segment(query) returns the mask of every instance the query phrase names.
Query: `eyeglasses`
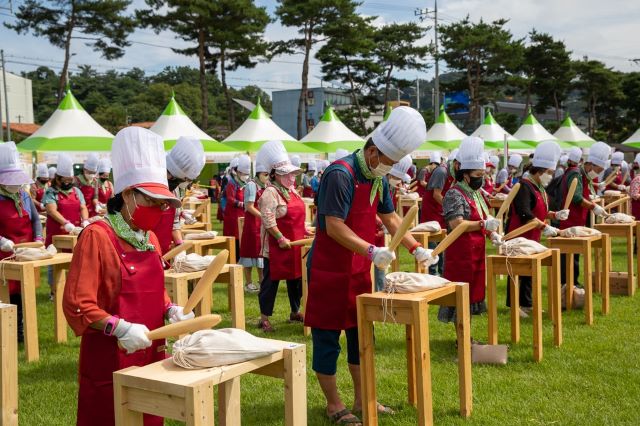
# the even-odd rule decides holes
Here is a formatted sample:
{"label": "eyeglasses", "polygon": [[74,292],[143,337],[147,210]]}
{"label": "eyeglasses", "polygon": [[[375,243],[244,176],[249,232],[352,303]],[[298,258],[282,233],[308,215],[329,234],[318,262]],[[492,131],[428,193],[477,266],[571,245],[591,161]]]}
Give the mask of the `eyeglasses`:
{"label": "eyeglasses", "polygon": [[135,191],[134,194],[134,202],[135,200],[135,195],[140,195],[148,207],[154,206],[158,206],[163,211],[165,211],[169,209],[169,204],[165,201],[152,198],[143,193],[139,191]]}

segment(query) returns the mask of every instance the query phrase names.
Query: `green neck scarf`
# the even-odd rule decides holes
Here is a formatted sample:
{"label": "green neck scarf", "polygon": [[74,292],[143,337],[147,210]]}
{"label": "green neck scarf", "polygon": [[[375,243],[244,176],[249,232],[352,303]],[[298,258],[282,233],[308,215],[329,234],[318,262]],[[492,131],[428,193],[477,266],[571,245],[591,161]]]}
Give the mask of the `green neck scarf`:
{"label": "green neck scarf", "polygon": [[591,194],[596,195],[596,192],[594,188],[592,180],[587,173],[584,168],[584,166],[583,164],[580,168],[582,174],[587,177],[589,188]]}
{"label": "green neck scarf", "polygon": [[288,202],[290,199],[290,195],[289,193],[290,189],[286,188],[276,181],[274,180],[272,184],[274,184],[272,185],[278,189],[278,190],[282,195],[284,199]]}
{"label": "green neck scarf", "polygon": [[254,180],[254,182],[259,189],[264,189],[266,186],[266,184],[262,183],[259,178],[256,177]]}
{"label": "green neck scarf", "polygon": [[118,237],[124,240],[139,251],[154,251],[155,247],[149,240],[149,232],[134,232],[124,219],[121,213],[118,212],[114,214],[107,214],[106,218]]}
{"label": "green neck scarf", "polygon": [[360,170],[364,177],[368,180],[372,180],[372,188],[370,194],[370,204],[373,205],[375,198],[377,192],[381,201],[383,198],[383,184],[382,177],[378,177],[373,175],[368,166],[364,157],[364,151],[359,149],[356,153],[356,157]]}
{"label": "green neck scarf", "polygon": [[13,200],[16,208],[20,218],[23,214],[22,203],[20,196],[20,192],[14,194],[7,191],[2,187],[0,185],[0,195],[1,195],[9,199]]}
{"label": "green neck scarf", "polygon": [[449,161],[448,170],[449,174],[455,181],[455,172],[454,165],[454,161],[453,159],[450,163]]}
{"label": "green neck scarf", "polygon": [[524,178],[536,187],[537,187],[541,194],[544,202],[547,207],[549,206],[548,201],[547,194],[545,189],[542,185],[538,183],[531,177]]}
{"label": "green neck scarf", "polygon": [[85,174],[80,174],[76,176],[77,178],[83,186],[91,186],[94,185],[89,183],[84,175]]}
{"label": "green neck scarf", "polygon": [[479,210],[480,215],[482,219],[486,219],[489,215],[489,209],[485,202],[485,201],[480,192],[481,191],[476,191],[471,188],[464,180],[460,181],[455,184],[460,187],[466,194],[470,198],[474,201]]}

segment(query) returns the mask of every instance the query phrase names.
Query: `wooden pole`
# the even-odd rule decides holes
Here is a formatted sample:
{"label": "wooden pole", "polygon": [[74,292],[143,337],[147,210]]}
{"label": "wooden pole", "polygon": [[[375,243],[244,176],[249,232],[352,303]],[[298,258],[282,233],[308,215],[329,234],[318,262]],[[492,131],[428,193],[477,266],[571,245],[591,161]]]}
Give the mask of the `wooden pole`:
{"label": "wooden pole", "polygon": [[18,361],[17,338],[17,307],[14,305],[0,303],[0,397],[2,402],[1,411],[0,424],[5,425],[18,425]]}

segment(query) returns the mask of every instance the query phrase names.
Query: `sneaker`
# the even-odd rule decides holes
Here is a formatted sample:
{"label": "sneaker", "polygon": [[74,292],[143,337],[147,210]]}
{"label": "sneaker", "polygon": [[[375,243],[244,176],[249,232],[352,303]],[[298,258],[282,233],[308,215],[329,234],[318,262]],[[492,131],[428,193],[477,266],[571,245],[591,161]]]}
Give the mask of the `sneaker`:
{"label": "sneaker", "polygon": [[529,318],[529,315],[531,311],[531,308],[524,308],[520,307],[519,310],[519,316],[522,320],[523,319]]}
{"label": "sneaker", "polygon": [[258,325],[257,325],[262,331],[266,333],[273,332],[275,331],[271,324],[269,320],[259,320]]}
{"label": "sneaker", "polygon": [[289,322],[304,322],[304,315],[298,312],[296,313],[291,313],[289,318]]}
{"label": "sneaker", "polygon": [[54,297],[55,297],[53,292],[51,291],[49,296],[49,300],[52,302],[54,301]]}
{"label": "sneaker", "polygon": [[255,293],[259,292],[259,286],[256,284],[251,282],[245,285],[245,291],[251,293]]}

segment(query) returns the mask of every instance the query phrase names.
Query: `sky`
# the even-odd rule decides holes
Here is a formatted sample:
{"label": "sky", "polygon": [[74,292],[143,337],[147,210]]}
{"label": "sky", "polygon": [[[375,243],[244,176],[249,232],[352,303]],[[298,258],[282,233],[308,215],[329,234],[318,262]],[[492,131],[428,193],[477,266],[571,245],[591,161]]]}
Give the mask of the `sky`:
{"label": "sky", "polygon": [[[629,60],[640,58],[640,44],[636,41],[640,30],[640,0],[440,0],[438,4],[440,23],[444,25],[462,19],[468,14],[473,22],[482,19],[489,21],[501,18],[509,19],[507,26],[517,38],[523,37],[534,27],[541,32],[547,32],[564,41],[576,60],[586,56],[603,62],[619,71],[640,71],[640,60],[637,64]],[[176,39],[173,33],[165,32],[156,35],[151,29],[140,29],[130,36],[132,43],[122,58],[110,62],[103,58],[76,39],[72,49],[71,71],[83,64],[90,64],[101,73],[113,68],[124,73],[135,66],[150,74],[156,73],[168,66],[197,66],[197,57],[187,57],[173,52],[170,47],[184,47],[184,42]],[[38,38],[31,34],[19,35],[1,25],[0,30],[0,45],[4,52],[8,71],[16,73],[32,70],[42,64],[59,71],[62,67],[63,51],[50,45],[46,39]],[[249,70],[243,69],[227,74],[231,86],[238,88],[251,84],[257,85],[270,94],[274,90],[296,89],[300,86],[302,55],[276,57],[272,62],[260,64]],[[387,23],[417,21],[414,11],[418,8],[433,8],[435,0],[364,0],[358,11],[363,15],[376,16],[375,25],[383,25]],[[265,35],[268,40],[282,40],[295,36],[297,29],[284,27],[277,22],[269,25]],[[310,86],[320,86],[322,78],[319,61],[311,59]],[[419,77],[425,79],[433,78],[434,72],[432,68],[420,73],[414,71],[402,72],[397,76],[408,79]],[[0,0],[0,22],[10,22],[15,19],[6,8],[9,0]],[[276,0],[256,0],[257,5],[266,7],[271,16],[276,6]],[[134,0],[132,8],[144,7],[144,0]],[[422,42],[427,44],[434,39],[431,30]],[[13,0],[14,13],[23,1]],[[441,71],[447,67],[441,63]],[[333,84],[324,81],[325,86]]]}

